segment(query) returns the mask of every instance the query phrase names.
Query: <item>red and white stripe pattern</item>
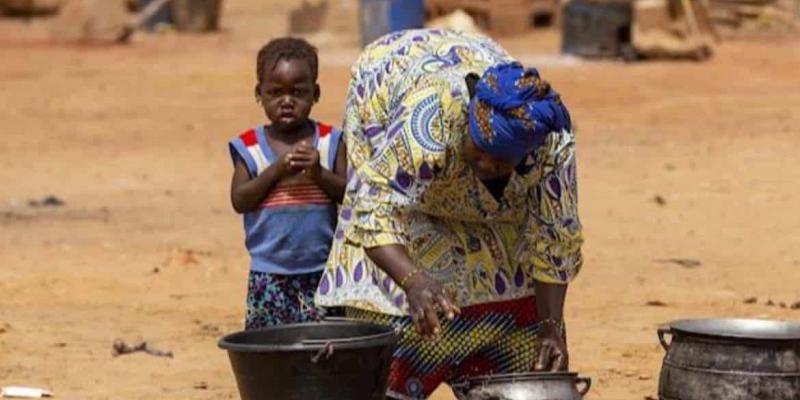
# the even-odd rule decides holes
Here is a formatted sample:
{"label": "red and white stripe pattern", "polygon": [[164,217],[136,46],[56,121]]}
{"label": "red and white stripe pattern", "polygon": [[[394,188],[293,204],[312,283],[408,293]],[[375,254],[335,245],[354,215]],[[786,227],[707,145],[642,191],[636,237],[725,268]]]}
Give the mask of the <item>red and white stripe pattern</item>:
{"label": "red and white stripe pattern", "polygon": [[240,137],[246,148],[255,162],[257,170],[258,175],[270,165],[265,155],[259,146],[257,136],[255,130],[252,129],[240,135]]}
{"label": "red and white stripe pattern", "polygon": [[302,184],[298,185],[292,185],[273,188],[270,193],[261,205],[262,208],[285,206],[308,205],[329,205],[331,201],[327,194],[316,184]]}

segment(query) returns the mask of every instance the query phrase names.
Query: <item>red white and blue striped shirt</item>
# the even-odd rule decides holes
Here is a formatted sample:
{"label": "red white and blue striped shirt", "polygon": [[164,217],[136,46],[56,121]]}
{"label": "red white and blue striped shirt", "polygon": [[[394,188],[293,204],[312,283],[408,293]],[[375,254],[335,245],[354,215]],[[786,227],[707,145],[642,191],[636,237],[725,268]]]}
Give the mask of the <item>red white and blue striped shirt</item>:
{"label": "red white and blue striped shirt", "polygon": [[[286,275],[316,272],[323,269],[329,253],[336,222],[336,203],[317,185],[313,183],[273,187],[258,209],[244,214],[244,225],[246,236],[246,246],[251,257],[251,270]],[[264,125],[242,133],[228,143],[233,161],[243,160],[251,177],[255,177],[277,160],[266,139]],[[332,171],[335,165],[337,152],[342,132],[329,125],[315,122],[313,145],[319,152],[321,166]]]}

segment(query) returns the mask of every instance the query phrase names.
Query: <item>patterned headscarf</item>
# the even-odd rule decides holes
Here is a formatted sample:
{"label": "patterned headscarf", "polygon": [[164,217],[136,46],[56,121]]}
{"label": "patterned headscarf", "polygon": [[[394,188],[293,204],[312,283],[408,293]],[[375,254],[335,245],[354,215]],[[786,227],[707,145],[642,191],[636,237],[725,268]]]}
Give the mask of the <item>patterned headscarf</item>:
{"label": "patterned headscarf", "polygon": [[488,69],[476,85],[476,94],[470,103],[469,116],[470,134],[478,147],[497,158],[517,163],[522,161],[532,151],[543,144],[547,135],[553,131],[571,130],[571,123],[568,110],[562,103],[558,94],[547,83],[540,79],[538,71],[533,68],[524,69],[521,64],[516,62],[496,65]]}

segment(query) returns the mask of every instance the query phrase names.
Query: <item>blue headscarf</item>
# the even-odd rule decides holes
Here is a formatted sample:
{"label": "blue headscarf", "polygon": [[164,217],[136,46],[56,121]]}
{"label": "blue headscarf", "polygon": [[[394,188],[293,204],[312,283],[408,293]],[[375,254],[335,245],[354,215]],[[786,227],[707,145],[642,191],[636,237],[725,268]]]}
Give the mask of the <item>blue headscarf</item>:
{"label": "blue headscarf", "polygon": [[470,133],[477,146],[494,157],[516,163],[523,161],[528,154],[543,144],[548,134],[555,131],[571,130],[570,114],[561,101],[559,95],[540,79],[538,71],[534,68],[524,69],[521,64],[515,62],[496,65],[487,70],[476,85],[476,96],[470,101],[469,116]]}

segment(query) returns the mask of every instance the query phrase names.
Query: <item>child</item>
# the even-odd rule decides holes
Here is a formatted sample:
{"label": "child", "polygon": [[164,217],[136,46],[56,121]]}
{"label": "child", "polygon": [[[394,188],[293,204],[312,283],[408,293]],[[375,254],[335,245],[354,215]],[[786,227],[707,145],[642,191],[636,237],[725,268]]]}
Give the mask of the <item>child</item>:
{"label": "child", "polygon": [[322,312],[314,306],[313,300],[321,272],[328,257],[336,222],[336,203],[341,201],[345,187],[346,159],[344,145],[340,144],[341,132],[329,126],[309,119],[311,108],[319,99],[317,50],[302,39],[280,38],[271,41],[259,51],[257,59],[257,84],[255,88],[256,100],[262,105],[271,124],[247,131],[228,143],[235,166],[231,187],[231,199],[234,210],[244,214],[247,248],[251,257],[247,302],[246,330],[281,324],[318,320]]}

